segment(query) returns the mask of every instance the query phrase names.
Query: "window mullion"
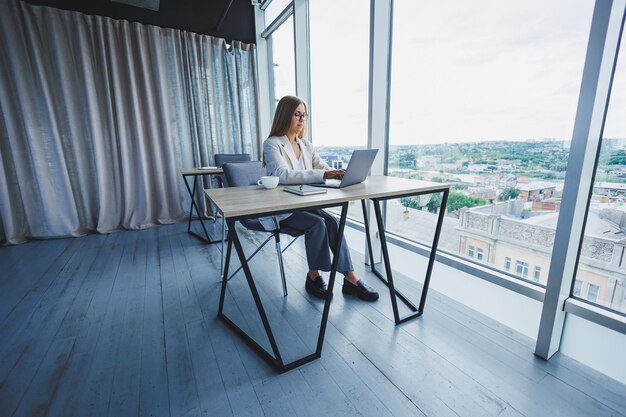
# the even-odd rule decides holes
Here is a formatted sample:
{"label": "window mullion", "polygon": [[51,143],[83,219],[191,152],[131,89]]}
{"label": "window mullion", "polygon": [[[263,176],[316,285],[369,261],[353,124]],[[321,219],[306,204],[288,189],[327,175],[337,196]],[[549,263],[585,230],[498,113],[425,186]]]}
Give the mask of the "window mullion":
{"label": "window mullion", "polygon": [[569,297],[572,288],[593,181],[596,160],[601,138],[617,51],[619,29],[615,31],[615,25],[621,25],[624,9],[624,0],[615,1],[597,0],[594,10],[578,105],[566,175],[560,212],[558,221],[535,352],[537,356],[548,359],[559,350],[565,315],[563,308],[565,300]]}

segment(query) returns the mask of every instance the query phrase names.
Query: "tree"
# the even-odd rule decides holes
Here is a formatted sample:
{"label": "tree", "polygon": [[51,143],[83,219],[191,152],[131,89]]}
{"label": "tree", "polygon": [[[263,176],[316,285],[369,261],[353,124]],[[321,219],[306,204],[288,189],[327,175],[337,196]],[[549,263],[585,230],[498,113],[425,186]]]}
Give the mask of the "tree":
{"label": "tree", "polygon": [[[487,199],[476,197],[471,197],[461,193],[450,192],[448,197],[447,208],[448,212],[453,212],[461,208],[465,207],[469,208],[487,204]],[[430,200],[426,205],[429,212],[434,213],[441,207],[442,199],[442,194],[433,194]],[[416,209],[421,209],[418,202],[412,198],[408,197],[399,199],[404,207],[408,207]]]}
{"label": "tree", "polygon": [[408,197],[403,197],[399,199],[402,206],[419,210],[421,210],[421,208],[418,204],[418,203],[414,198]]}
{"label": "tree", "polygon": [[427,206],[429,212],[436,213],[438,208],[441,206],[442,198],[441,194],[434,194],[429,201],[426,206]]}
{"label": "tree", "polygon": [[451,192],[449,195],[447,205],[448,212],[453,212],[465,207],[469,208],[486,204],[487,200],[483,198],[475,197],[471,197],[461,193],[457,193]]}
{"label": "tree", "polygon": [[416,157],[414,154],[410,153],[405,153],[407,154],[401,154],[399,157],[399,166],[402,167],[413,167]]}
{"label": "tree", "polygon": [[620,150],[611,154],[608,163],[608,165],[626,165],[626,151],[624,150]]}
{"label": "tree", "polygon": [[507,188],[500,194],[498,199],[501,201],[506,201],[511,199],[515,199],[519,196],[520,192],[518,188],[512,187],[508,187],[510,188]]}

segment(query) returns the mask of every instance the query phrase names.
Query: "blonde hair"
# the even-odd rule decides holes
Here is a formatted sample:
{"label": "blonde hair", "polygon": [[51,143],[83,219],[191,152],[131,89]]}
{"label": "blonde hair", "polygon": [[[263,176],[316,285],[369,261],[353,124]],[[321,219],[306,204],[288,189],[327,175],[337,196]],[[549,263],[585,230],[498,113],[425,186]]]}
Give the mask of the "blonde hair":
{"label": "blonde hair", "polygon": [[[308,113],[306,103],[301,99],[295,96],[285,96],[278,102],[269,136],[282,136],[286,135],[291,125],[292,119],[297,108],[301,103],[305,108],[305,113]],[[307,123],[307,119],[305,119],[303,129],[298,134],[298,138],[303,138],[306,131]]]}

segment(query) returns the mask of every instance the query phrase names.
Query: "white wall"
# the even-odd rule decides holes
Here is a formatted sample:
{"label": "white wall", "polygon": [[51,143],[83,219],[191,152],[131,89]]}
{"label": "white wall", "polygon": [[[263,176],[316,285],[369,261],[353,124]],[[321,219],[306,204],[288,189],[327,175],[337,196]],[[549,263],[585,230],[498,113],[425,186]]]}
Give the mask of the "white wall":
{"label": "white wall", "polygon": [[560,352],[625,384],[626,384],[626,335],[617,332],[569,313],[567,316],[561,342]]}

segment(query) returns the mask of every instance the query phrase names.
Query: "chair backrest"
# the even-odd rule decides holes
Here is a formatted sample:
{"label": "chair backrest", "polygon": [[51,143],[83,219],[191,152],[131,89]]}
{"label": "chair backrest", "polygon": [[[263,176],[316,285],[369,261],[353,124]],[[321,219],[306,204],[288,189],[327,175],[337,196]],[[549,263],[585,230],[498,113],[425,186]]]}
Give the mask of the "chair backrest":
{"label": "chair backrest", "polygon": [[[239,187],[243,186],[256,185],[258,180],[266,174],[261,161],[250,161],[246,162],[225,163],[222,167],[227,181],[227,187]],[[279,232],[278,221],[270,216],[265,217],[241,220],[241,224],[245,227],[252,230],[270,232],[276,233]]]}
{"label": "chair backrest", "polygon": [[235,162],[242,162],[251,161],[251,155],[246,153],[244,154],[215,154],[214,157],[216,166],[221,167],[224,163]]}
{"label": "chair backrest", "polygon": [[[242,154],[214,154],[215,166],[222,167],[224,163],[244,162],[251,161],[251,155],[246,153]],[[228,182],[224,175],[217,175],[218,187],[228,187]]]}
{"label": "chair backrest", "polygon": [[227,186],[232,187],[255,185],[261,177],[267,175],[261,161],[250,161],[248,162],[225,163],[222,167],[227,181]]}

